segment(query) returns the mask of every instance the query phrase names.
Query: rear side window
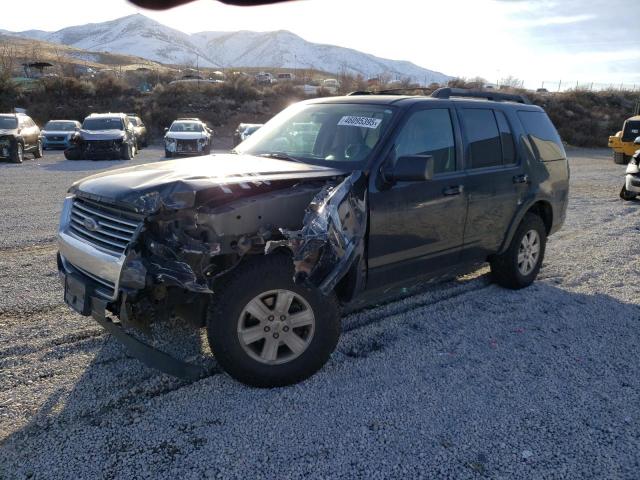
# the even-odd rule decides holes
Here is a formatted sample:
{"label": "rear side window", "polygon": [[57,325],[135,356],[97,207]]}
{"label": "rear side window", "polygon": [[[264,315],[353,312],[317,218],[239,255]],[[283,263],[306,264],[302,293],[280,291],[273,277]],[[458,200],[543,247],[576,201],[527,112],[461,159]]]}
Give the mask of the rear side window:
{"label": "rear side window", "polygon": [[514,138],[507,120],[503,112],[495,110],[495,114],[499,129],[502,151],[503,163],[506,165],[516,163],[516,156]]}
{"label": "rear side window", "polygon": [[462,115],[463,123],[468,143],[470,166],[472,169],[489,167],[502,165],[502,148],[499,129],[493,111],[488,109],[462,109]]}
{"label": "rear side window", "polygon": [[518,115],[537,158],[543,161],[552,161],[567,158],[560,138],[555,128],[548,117],[544,112],[524,111],[518,111]]}

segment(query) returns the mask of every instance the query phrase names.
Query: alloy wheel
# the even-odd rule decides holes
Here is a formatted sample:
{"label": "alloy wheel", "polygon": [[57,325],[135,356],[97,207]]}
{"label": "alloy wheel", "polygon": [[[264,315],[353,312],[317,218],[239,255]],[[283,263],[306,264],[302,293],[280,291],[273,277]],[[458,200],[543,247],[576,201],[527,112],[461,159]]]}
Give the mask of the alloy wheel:
{"label": "alloy wheel", "polygon": [[521,275],[526,276],[530,274],[535,268],[538,262],[540,255],[540,237],[537,231],[532,229],[527,232],[523,237],[520,244],[518,252],[517,261],[518,269]]}
{"label": "alloy wheel", "polygon": [[300,295],[290,290],[280,289],[265,292],[253,298],[243,309],[238,319],[237,330],[238,339],[244,351],[253,359],[263,364],[274,365],[286,363],[300,356],[310,345],[315,329],[315,315],[309,303]]}

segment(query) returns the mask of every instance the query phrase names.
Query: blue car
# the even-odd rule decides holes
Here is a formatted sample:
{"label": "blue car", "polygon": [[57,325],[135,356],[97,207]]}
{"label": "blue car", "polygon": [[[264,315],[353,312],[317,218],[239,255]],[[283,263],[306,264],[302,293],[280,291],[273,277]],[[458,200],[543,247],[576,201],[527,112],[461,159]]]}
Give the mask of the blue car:
{"label": "blue car", "polygon": [[78,131],[81,127],[80,122],[73,120],[50,120],[44,127],[42,131],[43,143],[43,148],[46,149],[60,148],[65,149],[70,146],[70,139],[76,131]]}

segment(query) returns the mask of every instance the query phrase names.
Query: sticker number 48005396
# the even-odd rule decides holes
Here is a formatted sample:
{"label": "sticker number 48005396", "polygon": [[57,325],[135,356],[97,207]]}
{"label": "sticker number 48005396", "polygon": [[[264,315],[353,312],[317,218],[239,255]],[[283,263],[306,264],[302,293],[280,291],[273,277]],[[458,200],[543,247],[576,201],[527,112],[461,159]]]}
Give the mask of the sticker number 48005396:
{"label": "sticker number 48005396", "polygon": [[339,126],[347,126],[362,127],[366,128],[375,129],[379,126],[383,119],[380,119],[362,116],[343,116],[338,123]]}

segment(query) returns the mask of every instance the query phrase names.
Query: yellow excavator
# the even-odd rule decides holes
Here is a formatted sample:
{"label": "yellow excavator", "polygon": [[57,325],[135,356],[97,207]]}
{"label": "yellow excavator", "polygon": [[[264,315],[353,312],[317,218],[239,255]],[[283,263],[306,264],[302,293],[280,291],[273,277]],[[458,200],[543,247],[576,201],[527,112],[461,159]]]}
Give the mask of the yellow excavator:
{"label": "yellow excavator", "polygon": [[609,137],[608,141],[608,145],[613,151],[613,157],[614,163],[624,165],[628,164],[635,151],[638,150],[638,145],[634,145],[634,140],[640,136],[640,102],[637,102],[635,110],[635,114],[624,122],[622,130],[617,132],[615,135]]}

